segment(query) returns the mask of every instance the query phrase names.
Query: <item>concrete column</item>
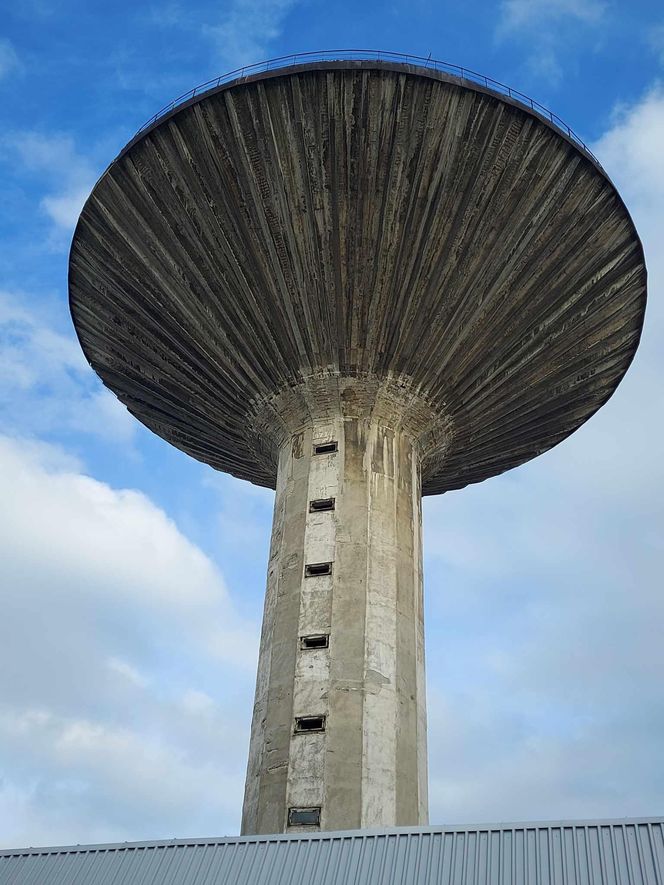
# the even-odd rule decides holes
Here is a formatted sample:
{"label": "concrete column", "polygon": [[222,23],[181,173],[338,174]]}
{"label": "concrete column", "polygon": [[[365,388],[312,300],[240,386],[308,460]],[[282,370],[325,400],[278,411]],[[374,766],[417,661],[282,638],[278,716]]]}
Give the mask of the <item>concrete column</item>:
{"label": "concrete column", "polygon": [[[328,417],[310,421],[281,446],[261,646],[242,825],[244,835],[298,830],[288,824],[288,808],[320,808],[320,829],[338,829],[427,823],[428,816],[422,582],[420,468],[418,450],[408,434],[375,418]],[[296,717],[325,716],[325,730],[296,733]],[[330,635],[328,648],[302,649],[301,636]],[[331,562],[331,574],[307,577],[306,565]],[[334,510],[310,512],[311,500],[334,498]],[[316,444],[336,442],[336,452],[315,454]]]}

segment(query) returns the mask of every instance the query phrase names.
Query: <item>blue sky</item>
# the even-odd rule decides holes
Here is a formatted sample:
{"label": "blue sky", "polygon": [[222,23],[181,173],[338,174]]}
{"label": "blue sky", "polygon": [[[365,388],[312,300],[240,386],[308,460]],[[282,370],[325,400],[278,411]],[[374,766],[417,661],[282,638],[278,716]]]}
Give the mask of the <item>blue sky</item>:
{"label": "blue sky", "polygon": [[67,253],[77,215],[95,180],[143,121],[180,92],[236,66],[291,52],[344,47],[388,49],[427,55],[465,65],[509,84],[553,108],[590,144],[622,192],[644,241],[650,276],[650,301],[642,347],[628,376],[608,405],[573,437],[535,462],[478,486],[424,502],[431,821],[451,823],[664,813],[664,642],[664,467],[661,457],[664,361],[664,85],[664,10],[660,3],[599,0],[505,0],[495,3],[332,3],[315,0],[232,0],[228,3],[99,4],[26,0],[5,10],[0,41],[2,243],[0,254],[0,567],[3,607],[0,623],[0,842],[7,846],[235,833],[238,829],[271,514],[272,494],[215,473],[166,445],[131,418],[90,372],[75,341],[66,304]]}

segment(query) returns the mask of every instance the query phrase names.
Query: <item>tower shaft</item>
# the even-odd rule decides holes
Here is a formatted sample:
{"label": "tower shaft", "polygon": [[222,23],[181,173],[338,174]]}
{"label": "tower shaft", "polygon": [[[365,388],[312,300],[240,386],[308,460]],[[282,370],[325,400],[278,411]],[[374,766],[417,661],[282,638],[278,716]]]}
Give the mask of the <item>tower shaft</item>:
{"label": "tower shaft", "polygon": [[281,443],[272,536],[242,826],[243,834],[270,833],[297,828],[303,810],[325,830],[427,823],[427,766],[422,585],[420,456],[417,445],[408,433],[377,417],[326,417],[312,419]]}

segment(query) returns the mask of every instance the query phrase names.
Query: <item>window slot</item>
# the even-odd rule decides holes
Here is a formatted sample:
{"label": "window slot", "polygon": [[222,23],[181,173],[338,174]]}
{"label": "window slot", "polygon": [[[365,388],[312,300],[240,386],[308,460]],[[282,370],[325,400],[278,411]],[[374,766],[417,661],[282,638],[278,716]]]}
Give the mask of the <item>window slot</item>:
{"label": "window slot", "polygon": [[314,807],[291,807],[288,811],[288,826],[320,826],[321,806]]}
{"label": "window slot", "polygon": [[315,716],[305,716],[295,717],[295,733],[314,732],[321,732],[325,730],[326,717],[323,715],[317,715]]}
{"label": "window slot", "polygon": [[335,509],[335,498],[331,497],[332,498],[327,498],[315,499],[310,501],[309,512],[317,512],[330,511]]}
{"label": "window slot", "polygon": [[323,563],[317,563],[307,564],[305,567],[305,577],[320,576],[330,575],[332,571],[332,562],[325,562]]}
{"label": "window slot", "polygon": [[313,451],[314,455],[320,455],[334,453],[338,451],[338,441],[329,441],[329,442],[317,444],[314,444]]}
{"label": "window slot", "polygon": [[310,650],[324,648],[329,648],[329,634],[317,634],[300,637],[300,648],[304,650]]}

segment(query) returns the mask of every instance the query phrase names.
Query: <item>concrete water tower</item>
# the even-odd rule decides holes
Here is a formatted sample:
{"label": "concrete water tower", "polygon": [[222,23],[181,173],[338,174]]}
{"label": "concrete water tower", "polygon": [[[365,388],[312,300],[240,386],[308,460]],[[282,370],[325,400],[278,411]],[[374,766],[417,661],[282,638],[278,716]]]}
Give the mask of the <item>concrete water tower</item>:
{"label": "concrete water tower", "polygon": [[97,183],[77,226],[70,257],[70,300],[76,331],[91,366],[137,418],[176,447],[217,469],[277,490],[242,827],[246,834],[312,827],[339,829],[426,823],[428,812],[420,495],[443,493],[503,472],[551,448],[586,421],[614,392],[637,348],[645,305],[646,277],[642,248],[626,207],[596,160],[560,122],[495,83],[435,64],[333,53],[253,71],[211,86],[159,115],[130,142]]}

